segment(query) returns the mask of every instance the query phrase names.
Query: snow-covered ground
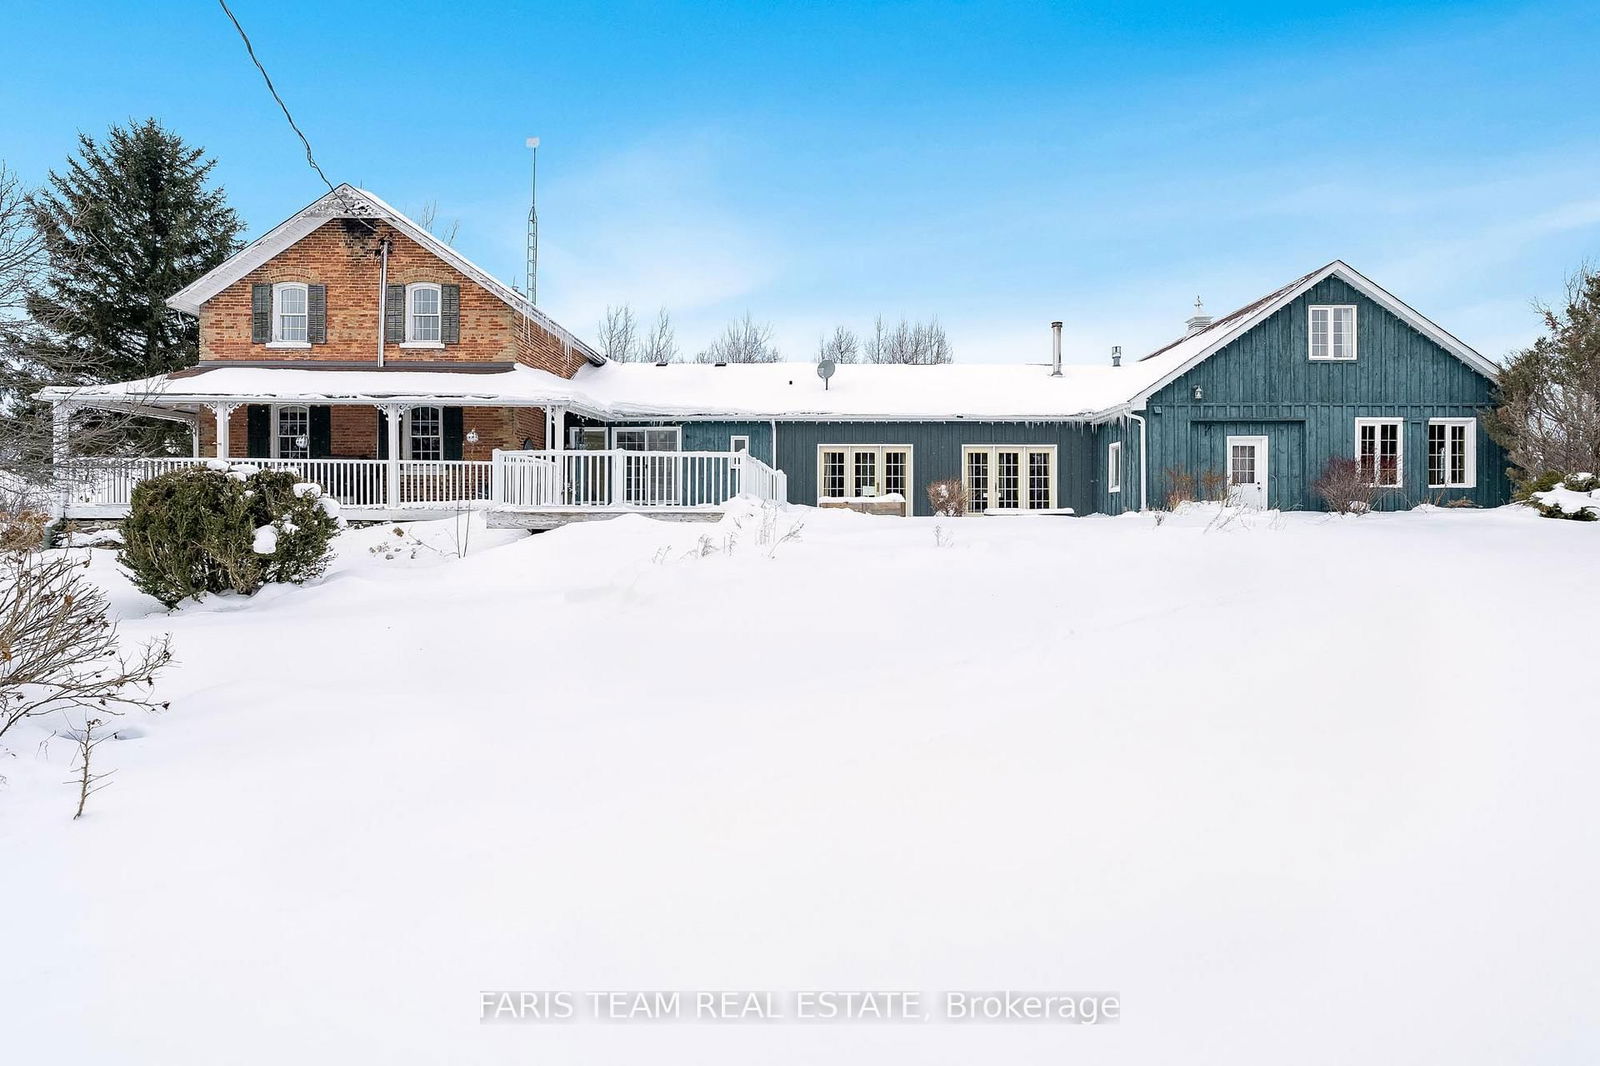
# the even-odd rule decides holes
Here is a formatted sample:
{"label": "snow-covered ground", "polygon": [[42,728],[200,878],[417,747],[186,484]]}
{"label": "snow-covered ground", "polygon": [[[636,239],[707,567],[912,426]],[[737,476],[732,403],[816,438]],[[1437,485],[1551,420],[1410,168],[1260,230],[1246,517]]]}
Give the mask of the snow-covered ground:
{"label": "snow-covered ground", "polygon": [[[179,660],[161,687],[171,711],[122,723],[128,738],[100,749],[115,781],[74,824],[66,744],[38,730],[6,738],[0,806],[0,1061],[19,1064],[502,1063],[1586,1063],[1600,1058],[1600,847],[1600,725],[1592,676],[1600,624],[1598,527],[1514,511],[1262,516],[1215,526],[1203,512],[1177,518],[897,520],[793,508],[778,523],[806,528],[768,557],[753,514],[712,527],[623,519],[530,537],[475,528],[464,559],[451,521],[346,534],[337,566],[319,583],[164,612],[118,577],[110,551],[93,553],[131,639],[171,632]],[[480,1024],[480,992],[495,990],[922,990],[1116,991],[1123,1005],[1119,1024]]]}

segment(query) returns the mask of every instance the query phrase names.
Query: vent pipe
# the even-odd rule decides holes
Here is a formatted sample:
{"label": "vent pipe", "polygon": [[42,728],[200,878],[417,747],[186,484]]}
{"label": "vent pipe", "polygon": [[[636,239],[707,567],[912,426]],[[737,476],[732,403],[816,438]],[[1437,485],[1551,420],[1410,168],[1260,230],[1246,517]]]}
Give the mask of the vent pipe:
{"label": "vent pipe", "polygon": [[1111,348],[1111,366],[1120,368],[1122,355],[1122,346],[1116,345]]}
{"label": "vent pipe", "polygon": [[1052,338],[1052,377],[1062,377],[1062,330],[1063,324],[1060,320],[1051,322]]}

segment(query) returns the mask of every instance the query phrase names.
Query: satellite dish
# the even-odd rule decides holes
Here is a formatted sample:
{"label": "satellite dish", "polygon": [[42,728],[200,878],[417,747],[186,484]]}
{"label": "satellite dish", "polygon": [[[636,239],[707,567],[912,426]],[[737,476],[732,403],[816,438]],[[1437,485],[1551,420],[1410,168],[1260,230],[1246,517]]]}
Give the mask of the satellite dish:
{"label": "satellite dish", "polygon": [[817,365],[817,375],[825,381],[825,391],[829,386],[829,380],[834,374],[836,369],[836,365],[834,361],[830,359],[822,359]]}

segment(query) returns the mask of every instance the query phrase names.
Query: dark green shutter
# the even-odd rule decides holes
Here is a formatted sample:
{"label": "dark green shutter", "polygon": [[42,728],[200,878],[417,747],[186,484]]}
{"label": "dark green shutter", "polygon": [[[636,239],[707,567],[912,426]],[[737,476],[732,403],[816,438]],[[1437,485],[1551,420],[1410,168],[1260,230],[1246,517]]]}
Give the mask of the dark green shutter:
{"label": "dark green shutter", "polygon": [[252,404],[247,406],[247,457],[252,458],[269,458],[271,453],[271,411],[267,405]]}
{"label": "dark green shutter", "polygon": [[331,408],[327,406],[310,406],[309,411],[309,453],[311,458],[331,458]]}
{"label": "dark green shutter", "polygon": [[392,284],[387,286],[385,301],[385,343],[401,343],[405,340],[406,286]]}
{"label": "dark green shutter", "polygon": [[272,285],[264,283],[252,284],[251,309],[251,343],[268,343],[272,338],[271,327]]}
{"label": "dark green shutter", "polygon": [[463,458],[464,423],[463,416],[463,409],[459,407],[444,407],[442,424],[443,430],[443,458],[447,460],[459,460]]}
{"label": "dark green shutter", "polygon": [[387,412],[380,408],[378,412],[378,430],[377,459],[387,459],[389,455],[388,416]]}
{"label": "dark green shutter", "polygon": [[312,344],[325,344],[327,340],[326,313],[326,286],[322,284],[308,284],[307,289],[308,323],[308,341]]}
{"label": "dark green shutter", "polygon": [[447,345],[460,343],[460,286],[455,284],[443,284],[441,288],[441,342]]}

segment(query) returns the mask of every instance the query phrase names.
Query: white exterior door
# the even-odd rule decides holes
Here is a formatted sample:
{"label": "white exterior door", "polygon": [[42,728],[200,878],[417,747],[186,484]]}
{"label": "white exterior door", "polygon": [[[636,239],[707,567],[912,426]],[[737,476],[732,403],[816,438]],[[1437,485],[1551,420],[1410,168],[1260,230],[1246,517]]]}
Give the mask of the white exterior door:
{"label": "white exterior door", "polygon": [[1228,436],[1226,440],[1229,491],[1228,500],[1232,506],[1264,510],[1268,505],[1268,439],[1264,436]]}

